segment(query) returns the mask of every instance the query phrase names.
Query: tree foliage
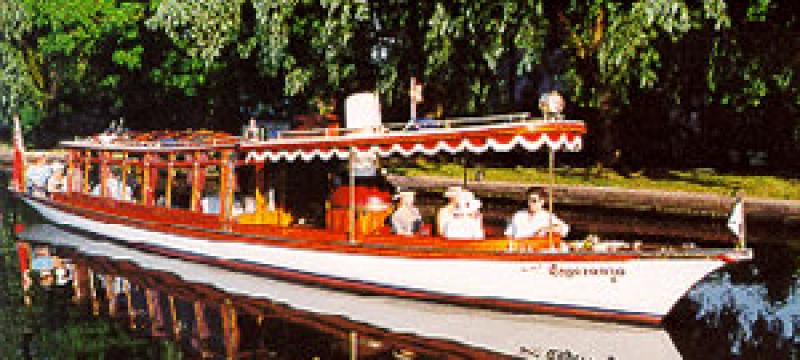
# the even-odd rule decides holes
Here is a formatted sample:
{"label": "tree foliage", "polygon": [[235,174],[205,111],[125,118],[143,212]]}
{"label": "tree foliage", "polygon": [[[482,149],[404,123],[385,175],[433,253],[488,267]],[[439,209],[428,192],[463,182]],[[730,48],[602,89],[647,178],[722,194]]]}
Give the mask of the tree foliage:
{"label": "tree foliage", "polygon": [[[662,147],[623,140],[639,131],[639,136],[660,126],[676,126],[676,133],[697,132],[679,138],[679,143],[714,138],[714,132],[689,130],[681,119],[702,110],[703,127],[721,128],[734,123],[761,124],[788,134],[800,132],[796,120],[766,121],[777,113],[798,114],[798,25],[790,1],[760,0],[737,2],[722,0],[640,0],[629,2],[610,0],[547,2],[540,0],[491,1],[487,0],[414,1],[404,0],[159,0],[131,2],[114,0],[23,0],[0,3],[0,92],[0,116],[6,120],[12,112],[22,112],[32,122],[94,111],[97,117],[125,116],[143,128],[162,126],[209,126],[236,129],[230,118],[249,116],[254,112],[329,99],[340,101],[353,91],[378,90],[391,117],[402,121],[407,112],[408,78],[414,76],[426,84],[423,112],[441,107],[445,113],[460,115],[535,109],[536,99],[543,91],[560,90],[571,100],[569,111],[586,116],[597,142],[588,144],[607,156],[620,148],[639,146]],[[799,135],[782,137],[782,151],[797,146]],[[738,147],[769,147],[742,135]]]}

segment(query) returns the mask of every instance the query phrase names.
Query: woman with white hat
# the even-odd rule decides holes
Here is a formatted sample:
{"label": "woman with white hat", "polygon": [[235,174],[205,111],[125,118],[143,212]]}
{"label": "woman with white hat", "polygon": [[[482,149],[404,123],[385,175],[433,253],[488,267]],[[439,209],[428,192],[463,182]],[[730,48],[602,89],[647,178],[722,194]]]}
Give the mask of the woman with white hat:
{"label": "woman with white hat", "polygon": [[422,224],[422,218],[418,210],[414,205],[414,197],[415,193],[410,191],[404,191],[397,194],[394,198],[399,199],[397,208],[391,216],[390,220],[392,232],[396,234],[408,236],[416,234],[420,229]]}
{"label": "woman with white hat", "polygon": [[451,218],[445,226],[443,234],[447,239],[484,239],[484,234],[482,216],[480,212],[481,202],[470,191],[462,191],[456,199],[456,205]]}
{"label": "woman with white hat", "polygon": [[444,236],[445,229],[448,222],[452,219],[454,210],[455,210],[458,197],[464,190],[463,188],[456,186],[452,186],[447,189],[444,194],[444,197],[448,199],[449,203],[437,211],[437,216],[436,220],[437,226],[437,233]]}

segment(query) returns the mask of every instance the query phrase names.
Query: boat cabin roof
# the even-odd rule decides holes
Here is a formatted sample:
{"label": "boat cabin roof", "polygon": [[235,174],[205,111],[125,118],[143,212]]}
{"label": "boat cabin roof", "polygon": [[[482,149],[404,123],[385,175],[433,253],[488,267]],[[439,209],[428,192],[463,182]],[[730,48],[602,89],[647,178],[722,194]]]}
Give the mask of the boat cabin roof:
{"label": "boat cabin roof", "polygon": [[446,122],[433,123],[426,127],[403,128],[384,127],[373,129],[325,129],[281,132],[275,139],[243,141],[239,147],[247,162],[314,160],[346,159],[354,154],[369,154],[385,157],[395,155],[407,156],[418,155],[434,155],[441,152],[453,154],[466,152],[479,153],[490,151],[507,152],[516,147],[520,147],[528,151],[537,151],[543,148],[548,148],[557,151],[579,151],[582,147],[582,137],[586,130],[585,124],[581,121],[575,120],[546,121],[542,120],[514,119],[516,120],[473,124],[450,124]]}
{"label": "boat cabin roof", "polygon": [[582,147],[582,137],[586,130],[585,123],[577,120],[533,120],[523,114],[490,117],[451,119],[419,123],[387,124],[379,127],[362,129],[332,128],[305,130],[292,130],[277,132],[270,139],[263,138],[263,132],[255,131],[259,136],[240,137],[226,133],[207,130],[161,131],[145,132],[107,132],[81,139],[60,142],[64,148],[100,151],[142,153],[212,152],[227,149],[242,152],[241,159],[248,163],[277,162],[281,161],[346,159],[354,155],[365,154],[385,157],[390,156],[434,155],[441,152],[453,154],[466,152],[479,153],[490,151],[507,152],[518,146],[530,152],[546,148],[558,151],[579,151]]}
{"label": "boat cabin roof", "polygon": [[115,133],[107,132],[81,139],[61,142],[62,147],[73,149],[143,153],[148,152],[167,153],[171,152],[212,151],[227,148],[235,148],[240,141],[240,137],[223,132],[219,132],[208,130],[196,130],[189,129],[180,131],[163,130],[147,132],[136,132],[128,131]]}

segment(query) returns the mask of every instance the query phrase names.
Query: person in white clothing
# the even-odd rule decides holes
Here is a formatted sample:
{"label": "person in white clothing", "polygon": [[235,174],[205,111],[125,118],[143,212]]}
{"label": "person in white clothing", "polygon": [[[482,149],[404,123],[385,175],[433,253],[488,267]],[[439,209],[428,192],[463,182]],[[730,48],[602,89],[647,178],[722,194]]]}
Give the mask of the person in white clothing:
{"label": "person in white clothing", "polygon": [[445,225],[443,235],[449,239],[462,239],[466,240],[475,239],[484,239],[484,232],[482,218],[480,211],[481,204],[480,200],[476,199],[473,193],[466,191],[462,191],[458,196],[451,218]]}
{"label": "person in white clothing", "polygon": [[443,196],[448,199],[448,203],[443,207],[438,210],[436,220],[437,230],[437,234],[444,235],[447,224],[453,217],[453,215],[459,195],[467,190],[457,186],[447,188]]}
{"label": "person in white clothing", "polygon": [[62,192],[65,190],[65,186],[64,167],[62,163],[56,162],[51,167],[51,175],[47,181],[47,192],[52,194],[53,193]]}
{"label": "person in white clothing", "polygon": [[414,204],[414,200],[415,192],[404,191],[395,196],[398,200],[398,207],[391,216],[390,221],[392,232],[399,235],[411,236],[419,232],[422,224],[422,218],[417,207]]}
{"label": "person in white clothing", "polygon": [[551,231],[558,234],[563,238],[566,237],[569,231],[569,225],[564,222],[556,216],[543,208],[545,199],[544,192],[539,189],[533,188],[527,191],[528,207],[515,213],[507,227],[504,234],[509,237],[515,239],[523,239],[538,236],[544,236]]}

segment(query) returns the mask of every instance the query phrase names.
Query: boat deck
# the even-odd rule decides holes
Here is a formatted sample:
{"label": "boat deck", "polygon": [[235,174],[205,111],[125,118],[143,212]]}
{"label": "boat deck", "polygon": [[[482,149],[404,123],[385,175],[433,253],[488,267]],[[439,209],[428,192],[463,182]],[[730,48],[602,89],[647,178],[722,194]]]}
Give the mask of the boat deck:
{"label": "boat deck", "polygon": [[[199,213],[185,209],[154,207],[78,193],[61,193],[46,201],[63,210],[82,216],[106,222],[136,226],[152,230],[187,236],[207,238],[217,241],[230,241],[287,247],[389,256],[433,258],[470,258],[516,260],[545,259],[563,261],[590,260],[594,261],[645,258],[724,258],[735,256],[736,252],[731,249],[712,249],[687,246],[672,246],[626,243],[600,243],[587,248],[582,241],[567,242],[557,250],[551,250],[549,238],[537,238],[526,240],[510,240],[506,238],[493,237],[482,240],[455,240],[434,236],[402,236],[390,234],[362,235],[351,241],[346,233],[304,226],[255,225],[221,221],[218,215]],[[748,256],[745,249],[740,256]],[[560,238],[553,241],[559,244]]]}

